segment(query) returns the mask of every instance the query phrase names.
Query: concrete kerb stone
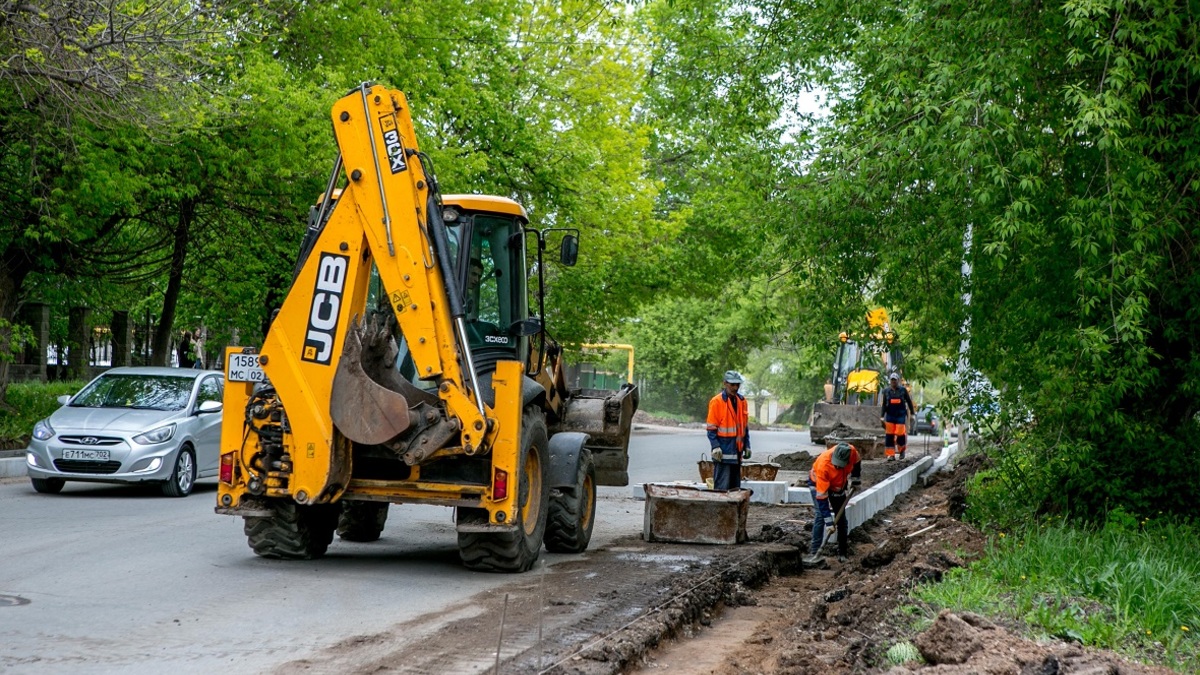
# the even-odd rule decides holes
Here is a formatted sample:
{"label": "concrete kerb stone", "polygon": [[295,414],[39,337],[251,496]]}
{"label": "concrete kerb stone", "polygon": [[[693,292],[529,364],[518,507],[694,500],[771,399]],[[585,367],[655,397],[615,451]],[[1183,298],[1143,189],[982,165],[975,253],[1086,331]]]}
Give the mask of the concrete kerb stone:
{"label": "concrete kerb stone", "polygon": [[922,457],[910,466],[867,489],[863,492],[852,496],[846,510],[847,525],[851,530],[861,525],[878,512],[890,506],[898,495],[908,491],[916,482],[922,473],[934,464],[933,457]]}
{"label": "concrete kerb stone", "polygon": [[944,446],[940,454],[934,461],[933,465],[919,477],[923,480],[927,478],[938,471],[949,470],[948,466],[950,461],[959,452],[959,442],[955,442]]}
{"label": "concrete kerb stone", "polygon": [[26,459],[23,455],[19,457],[0,458],[0,478],[14,478],[27,476],[26,463]]}
{"label": "concrete kerb stone", "polygon": [[745,489],[750,489],[753,493],[750,500],[752,503],[779,504],[786,501],[788,490],[788,485],[786,481],[741,481],[741,487]]}
{"label": "concrete kerb stone", "polygon": [[790,503],[796,503],[812,505],[812,496],[810,490],[806,487],[788,487],[787,502]]}

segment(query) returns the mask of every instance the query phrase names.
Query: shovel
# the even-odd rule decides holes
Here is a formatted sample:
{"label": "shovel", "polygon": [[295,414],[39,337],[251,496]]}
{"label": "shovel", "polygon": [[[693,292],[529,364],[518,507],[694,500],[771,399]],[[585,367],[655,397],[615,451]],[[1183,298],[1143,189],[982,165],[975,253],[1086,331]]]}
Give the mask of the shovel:
{"label": "shovel", "polygon": [[854,487],[850,487],[847,492],[845,500],[835,515],[834,520],[834,525],[826,527],[821,545],[818,549],[818,553],[801,557],[801,563],[806,567],[816,567],[820,565],[824,562],[824,558],[819,553],[828,542],[831,537],[836,531],[836,524],[842,517],[845,510],[849,504],[851,498],[855,491]]}

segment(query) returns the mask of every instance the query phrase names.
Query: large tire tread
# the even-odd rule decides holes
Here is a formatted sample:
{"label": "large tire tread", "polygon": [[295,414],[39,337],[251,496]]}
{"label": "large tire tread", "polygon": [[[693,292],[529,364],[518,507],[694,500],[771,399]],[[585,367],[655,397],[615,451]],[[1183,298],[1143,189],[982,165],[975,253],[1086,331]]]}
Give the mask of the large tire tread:
{"label": "large tire tread", "polygon": [[568,490],[553,490],[550,497],[547,528],[544,541],[548,551],[558,553],[580,553],[586,550],[590,542],[594,524],[596,503],[596,484],[594,463],[590,451],[584,447],[581,451],[574,489]]}
{"label": "large tire tread", "polygon": [[249,545],[257,556],[266,558],[296,560],[314,559],[323,556],[332,540],[337,524],[338,506],[323,505],[305,506],[280,500],[270,503],[275,515],[268,517],[244,517],[244,529]]}
{"label": "large tire tread", "polygon": [[356,542],[372,542],[379,539],[384,528],[386,521],[390,504],[386,502],[343,501],[337,525],[337,534],[342,540]]}
{"label": "large tire tread", "polygon": [[[458,546],[462,563],[469,569],[488,572],[519,573],[531,569],[539,557],[546,526],[549,498],[549,488],[545,477],[546,463],[548,459],[548,435],[544,414],[540,407],[530,406],[523,410],[521,440],[521,465],[518,472],[523,482],[525,461],[528,453],[536,451],[542,475],[538,514],[533,514],[537,521],[533,533],[527,533],[520,519],[516,521],[517,529],[510,532],[483,533],[475,532],[459,532],[458,537]],[[519,489],[527,490],[523,483]]]}

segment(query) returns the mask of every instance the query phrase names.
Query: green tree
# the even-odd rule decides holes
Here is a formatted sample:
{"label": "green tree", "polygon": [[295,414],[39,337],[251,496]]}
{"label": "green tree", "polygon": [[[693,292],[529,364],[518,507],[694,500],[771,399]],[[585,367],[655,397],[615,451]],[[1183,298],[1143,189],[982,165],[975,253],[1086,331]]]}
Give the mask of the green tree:
{"label": "green tree", "polygon": [[[860,297],[865,288],[876,300],[920,318],[923,333],[914,339],[945,351],[954,348],[959,327],[970,319],[970,361],[1000,390],[1001,410],[1026,429],[999,455],[1010,478],[1024,476],[1011,496],[1017,503],[1098,514],[1117,502],[1142,513],[1154,508],[1190,513],[1199,456],[1195,446],[1200,332],[1194,319],[1200,285],[1195,258],[1198,159],[1195,91],[1199,85],[1197,18],[1181,3],[1104,1],[1017,5],[1009,3],[782,3],[783,21],[770,34],[771,47],[788,54],[790,81],[823,85],[835,98],[828,120],[816,128],[822,151],[790,183],[787,198],[806,226],[781,231],[784,243],[818,268],[839,272],[804,291],[816,307],[830,298]],[[966,287],[959,265],[965,257],[972,270]]]}
{"label": "green tree", "polygon": [[[112,155],[88,155],[80,149],[113,128],[130,127],[167,134],[173,125],[171,113],[181,100],[198,101],[211,56],[229,43],[231,22],[243,17],[238,3],[205,4],[169,1],[150,4],[108,0],[102,2],[8,3],[0,11],[0,124],[6,141],[0,149],[0,163],[4,168],[0,196],[0,353],[9,353],[12,322],[30,275],[62,275],[69,278],[104,272],[80,262],[115,256],[123,266],[143,251],[121,251],[131,233],[132,203],[141,177],[110,171]],[[7,359],[0,359],[0,403],[8,384]]]}

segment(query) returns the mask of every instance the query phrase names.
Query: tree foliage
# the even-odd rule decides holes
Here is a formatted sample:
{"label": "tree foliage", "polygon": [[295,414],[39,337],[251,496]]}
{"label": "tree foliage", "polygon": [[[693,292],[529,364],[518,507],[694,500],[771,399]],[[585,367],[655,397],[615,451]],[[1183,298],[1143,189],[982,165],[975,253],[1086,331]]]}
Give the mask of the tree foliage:
{"label": "tree foliage", "polygon": [[[59,96],[61,109],[86,113],[85,100],[112,115],[75,115],[70,130],[16,104],[0,121],[24,120],[29,139],[12,149],[12,206],[37,205],[16,215],[12,233],[1,233],[10,275],[0,287],[7,317],[23,297],[123,306],[123,287],[159,296],[155,354],[166,360],[173,333],[205,324],[217,343],[238,334],[243,341],[255,341],[285,293],[308,207],[323,188],[335,150],[327,112],[333,101],[361,81],[380,81],[406,90],[413,102],[421,147],[432,155],[445,191],[505,194],[524,203],[535,225],[578,228],[586,247],[579,267],[556,278],[547,302],[555,337],[573,342],[599,337],[638,300],[641,285],[621,268],[654,264],[630,253],[644,248],[659,227],[650,215],[654,185],[643,170],[646,129],[633,118],[642,76],[624,36],[631,30],[620,8],[589,3],[500,2],[410,3],[401,8],[381,1],[361,3],[274,3],[252,13],[235,3],[208,5],[93,3],[18,18],[38,29],[15,28],[10,49],[34,53],[23,44],[79,43],[80,17],[99,8],[109,11],[107,23],[88,29],[98,35],[125,29],[100,62],[71,47],[49,49],[40,70],[4,73],[0,83]],[[44,197],[31,199],[20,182],[30,166],[54,173],[28,186]],[[202,46],[192,42],[218,19],[225,33]],[[127,86],[101,86],[69,74],[81,72],[110,85],[127,75]],[[139,49],[160,36],[163,41],[151,61]],[[171,123],[150,128],[143,116],[150,110]],[[168,94],[175,106],[128,93]],[[52,155],[55,162],[33,161],[30,146]],[[153,74],[159,77],[145,93],[140,86]],[[169,79],[184,72],[186,83]]]}
{"label": "tree foliage", "polygon": [[[1095,512],[1121,502],[1141,512],[1167,508],[1182,512],[1197,476],[1197,322],[1197,130],[1196,93],[1200,88],[1196,17],[1179,3],[1110,1],[1021,5],[1006,3],[784,3],[788,19],[772,43],[792,56],[797,79],[819,83],[837,96],[830,118],[818,128],[820,151],[787,192],[789,201],[810,225],[787,230],[783,240],[819,270],[837,270],[812,296],[854,297],[867,288],[874,299],[919,317],[925,334],[916,339],[951,348],[965,319],[970,321],[970,359],[1001,392],[1001,409],[1025,430],[1004,445],[1009,475],[1037,476],[1012,495],[1027,505]],[[959,271],[963,257],[970,265],[969,282]]]}

